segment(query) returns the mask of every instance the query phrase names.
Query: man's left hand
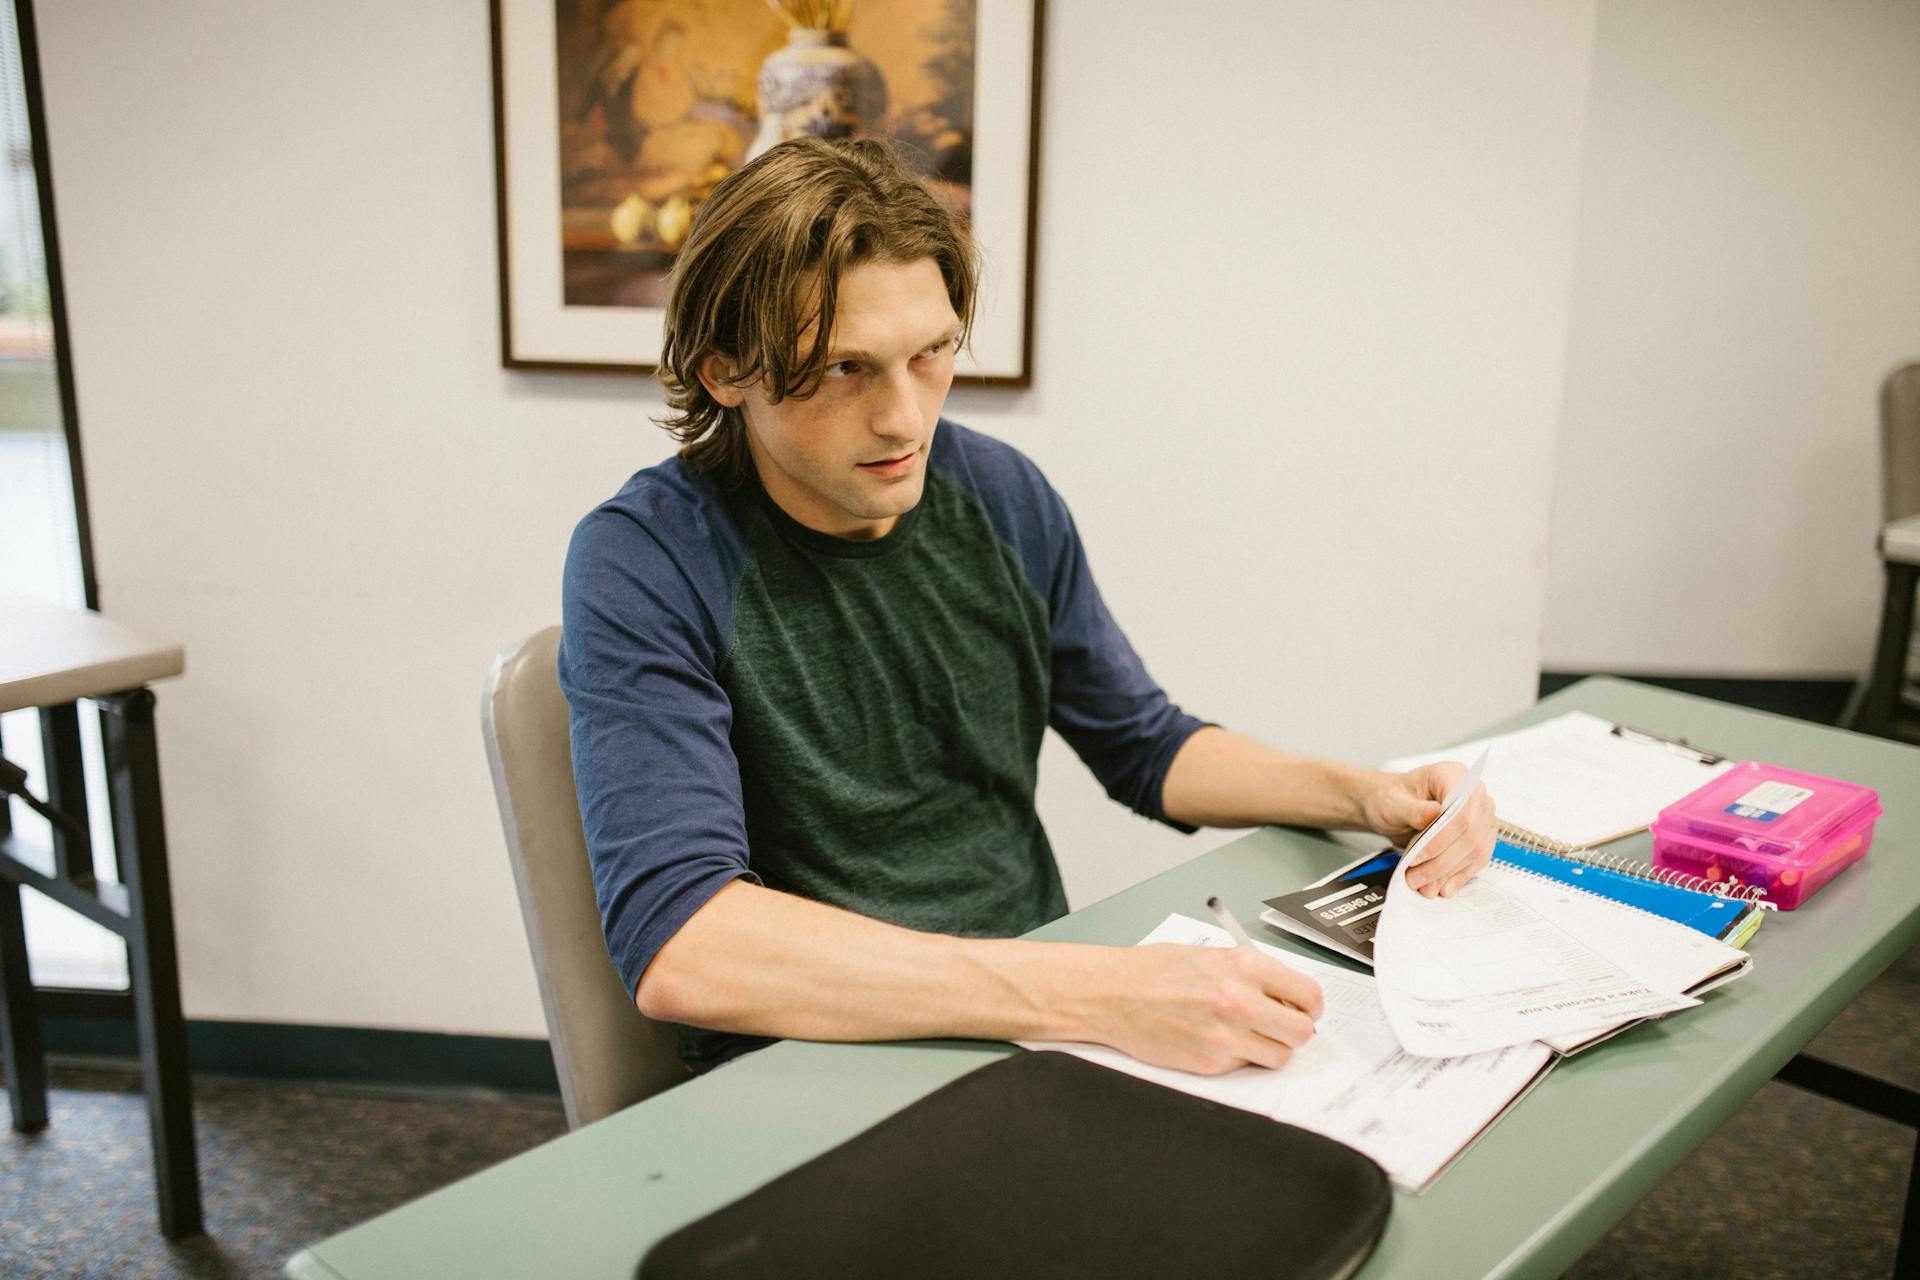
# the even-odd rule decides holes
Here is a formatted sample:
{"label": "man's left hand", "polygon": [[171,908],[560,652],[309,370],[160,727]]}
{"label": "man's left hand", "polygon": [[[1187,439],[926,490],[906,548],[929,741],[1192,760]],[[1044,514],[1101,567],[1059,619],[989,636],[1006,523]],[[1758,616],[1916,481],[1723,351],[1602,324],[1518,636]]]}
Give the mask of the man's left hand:
{"label": "man's left hand", "polygon": [[[1426,896],[1452,896],[1490,862],[1496,833],[1493,802],[1482,785],[1477,784],[1472,795],[1452,821],[1427,844],[1418,863],[1408,864],[1407,883]],[[1363,800],[1367,826],[1403,849],[1441,814],[1446,791],[1467,769],[1455,762],[1441,762],[1398,774],[1388,774]]]}

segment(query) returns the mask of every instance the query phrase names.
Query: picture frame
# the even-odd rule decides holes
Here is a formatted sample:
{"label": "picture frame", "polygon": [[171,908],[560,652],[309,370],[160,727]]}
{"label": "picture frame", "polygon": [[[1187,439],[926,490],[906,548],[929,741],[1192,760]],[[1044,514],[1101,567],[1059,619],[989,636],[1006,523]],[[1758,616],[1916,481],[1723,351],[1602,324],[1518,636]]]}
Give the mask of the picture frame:
{"label": "picture frame", "polygon": [[[742,108],[756,99],[749,76],[769,41],[779,48],[780,17],[763,0],[491,0],[501,354],[507,369],[651,373],[658,365],[671,244],[715,178],[744,162]],[[845,43],[876,50],[869,64],[894,75],[894,95],[872,131],[903,139],[909,160],[931,176],[935,190],[968,212],[982,261],[972,337],[956,364],[956,381],[969,386],[1031,386],[1043,0],[918,0],[863,19],[856,0]],[[877,24],[910,7],[921,20],[937,9],[939,21],[883,30]],[[971,61],[971,84],[954,71]]]}

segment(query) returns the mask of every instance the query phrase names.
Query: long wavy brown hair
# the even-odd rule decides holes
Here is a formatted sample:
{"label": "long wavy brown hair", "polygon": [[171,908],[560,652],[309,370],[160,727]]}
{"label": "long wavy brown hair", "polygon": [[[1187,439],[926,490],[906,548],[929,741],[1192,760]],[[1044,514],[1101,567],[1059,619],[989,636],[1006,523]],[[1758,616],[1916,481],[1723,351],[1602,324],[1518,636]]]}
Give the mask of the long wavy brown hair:
{"label": "long wavy brown hair", "polygon": [[686,463],[731,486],[751,473],[743,414],[712,399],[698,373],[710,356],[722,356],[735,386],[758,382],[768,400],[805,399],[820,386],[834,325],[838,282],[848,269],[871,262],[908,263],[930,258],[939,266],[964,339],[970,328],[978,273],[966,219],[939,201],[885,140],[831,142],[809,137],[782,142],[720,183],[700,209],[675,263],[658,372],[672,411],[658,423],[679,441]]}

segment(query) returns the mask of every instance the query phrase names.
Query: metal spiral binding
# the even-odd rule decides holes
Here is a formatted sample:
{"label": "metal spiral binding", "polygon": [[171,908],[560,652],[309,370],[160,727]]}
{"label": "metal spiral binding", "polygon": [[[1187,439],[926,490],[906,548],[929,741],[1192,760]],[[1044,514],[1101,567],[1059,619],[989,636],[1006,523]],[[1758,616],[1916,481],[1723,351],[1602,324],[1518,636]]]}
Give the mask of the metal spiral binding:
{"label": "metal spiral binding", "polygon": [[1619,854],[1594,852],[1582,858],[1584,862],[1638,878],[1651,880],[1717,896],[1753,901],[1760,901],[1765,891],[1762,886],[1742,884],[1736,878],[1728,881],[1712,881],[1702,876],[1675,869],[1628,862]]}
{"label": "metal spiral binding", "polygon": [[1773,909],[1775,904],[1764,900],[1765,889],[1761,886],[1742,884],[1736,879],[1724,882],[1711,881],[1704,877],[1670,868],[1657,867],[1629,860],[1618,854],[1580,847],[1544,838],[1535,833],[1503,823],[1498,827],[1500,834],[1513,838],[1514,842],[1533,850],[1580,864],[1595,866],[1634,878],[1652,881],[1714,896],[1756,903],[1764,908]]}
{"label": "metal spiral binding", "polygon": [[1512,838],[1512,842],[1536,851],[1577,861],[1582,860],[1582,850],[1577,846],[1548,838],[1525,828],[1502,822],[1497,825],[1498,834]]}

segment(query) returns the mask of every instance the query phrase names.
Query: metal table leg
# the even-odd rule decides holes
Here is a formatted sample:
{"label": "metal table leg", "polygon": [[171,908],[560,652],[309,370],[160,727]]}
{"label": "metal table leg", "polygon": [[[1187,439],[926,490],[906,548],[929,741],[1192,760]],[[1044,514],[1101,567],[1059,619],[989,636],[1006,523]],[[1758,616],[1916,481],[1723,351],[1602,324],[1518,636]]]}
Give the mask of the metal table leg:
{"label": "metal table leg", "polygon": [[9,1093],[13,1128],[22,1132],[38,1131],[48,1124],[47,1077],[34,994],[30,978],[19,885],[0,878],[0,1054],[4,1054],[4,1083]]}
{"label": "metal table leg", "polygon": [[153,719],[154,696],[142,688],[102,699],[110,808],[128,901],[129,969],[151,1127],[161,1232],[170,1239],[198,1233],[203,1225],[184,1021],[181,1006]]}

